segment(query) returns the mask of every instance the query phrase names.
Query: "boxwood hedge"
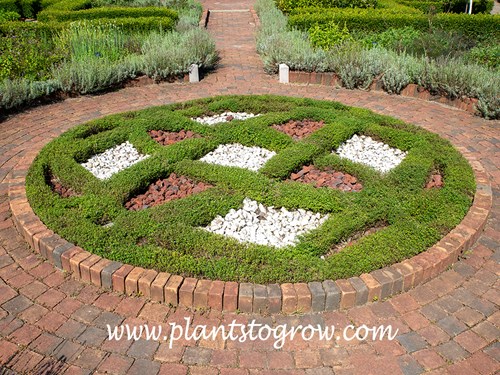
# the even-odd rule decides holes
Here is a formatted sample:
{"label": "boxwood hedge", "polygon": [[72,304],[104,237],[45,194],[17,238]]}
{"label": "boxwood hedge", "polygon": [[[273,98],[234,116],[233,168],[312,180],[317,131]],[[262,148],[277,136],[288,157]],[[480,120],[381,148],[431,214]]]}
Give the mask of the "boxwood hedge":
{"label": "boxwood hedge", "polygon": [[445,13],[437,14],[431,18],[427,15],[420,12],[411,14],[395,12],[390,9],[332,9],[310,8],[302,8],[291,11],[288,21],[290,26],[306,31],[316,24],[325,24],[332,21],[341,25],[345,24],[350,31],[358,30],[366,32],[379,33],[391,28],[413,27],[415,29],[425,31],[431,26],[436,29],[456,32],[474,40],[500,40],[500,15],[478,14],[474,15]]}
{"label": "boxwood hedge", "polygon": [[[228,96],[217,97],[108,116],[73,128],[45,146],[30,168],[26,183],[29,201],[35,212],[47,226],[68,240],[98,255],[114,260],[167,272],[203,278],[263,283],[308,281],[348,277],[377,269],[412,256],[428,248],[459,223],[469,209],[475,188],[472,169],[458,151],[447,141],[434,134],[392,118],[333,102],[273,96]],[[200,229],[217,216],[240,207],[245,196],[269,206],[303,209],[329,214],[329,219],[319,228],[301,237],[297,245],[279,248],[244,243]],[[409,153],[403,162],[389,173],[381,174],[369,167],[340,158],[331,151],[355,134],[369,135]],[[124,203],[147,188],[150,183],[173,172],[215,186],[201,193],[135,212],[124,209]],[[249,146],[259,146],[278,152],[259,172],[202,163],[198,159],[221,144],[237,142]],[[106,180],[99,180],[79,164],[90,157],[128,139],[140,152],[152,156]],[[310,163],[320,168],[328,167],[355,175],[363,184],[363,191],[352,193],[287,181],[291,173]],[[324,120],[325,126],[299,142],[274,129],[272,125],[307,118]],[[261,113],[258,117],[242,121],[236,120],[211,127],[192,121],[192,117],[229,111]],[[148,130],[191,130],[203,136],[163,147],[150,138]],[[386,228],[366,236],[334,255],[321,259],[335,245],[353,235],[379,223],[386,223]],[[63,198],[53,191],[48,181],[52,175],[77,192],[77,196]],[[431,173],[437,170],[444,176],[444,188],[424,189]],[[114,226],[103,226],[112,221]]]}

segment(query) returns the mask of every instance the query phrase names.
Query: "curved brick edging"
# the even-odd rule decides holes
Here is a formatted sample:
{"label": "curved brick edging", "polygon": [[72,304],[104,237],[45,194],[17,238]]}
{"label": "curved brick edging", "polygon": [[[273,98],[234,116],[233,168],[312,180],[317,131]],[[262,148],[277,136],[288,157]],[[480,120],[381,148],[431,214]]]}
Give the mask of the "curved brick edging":
{"label": "curved brick edging", "polygon": [[73,277],[109,290],[130,294],[140,294],[154,301],[191,308],[209,308],[219,311],[252,313],[270,313],[319,312],[350,308],[390,297],[422,284],[437,276],[458,260],[459,256],[473,245],[483,230],[492,206],[492,190],[486,173],[482,165],[464,149],[459,149],[474,169],[477,186],[473,204],[462,222],[428,250],[402,262],[355,277],[333,281],[263,285],[259,284],[200,280],[142,268],[104,259],[68,242],[47,228],[31,209],[26,195],[25,180],[29,167],[40,149],[33,149],[16,165],[14,173],[9,180],[9,201],[14,223],[19,231],[34,251],[40,254],[56,267],[72,273]]}
{"label": "curved brick edging", "polygon": [[[407,97],[411,97],[427,101],[432,101],[441,103],[473,114],[478,115],[476,105],[479,99],[473,98],[463,98],[451,99],[445,96],[437,95],[433,95],[425,88],[416,84],[408,84],[401,92],[399,95]],[[316,72],[294,71],[289,71],[289,83],[304,84],[315,84],[327,86],[342,86],[341,78],[337,74],[330,72]],[[379,78],[375,78],[369,86],[369,91],[377,91],[387,93],[383,88],[381,80]]]}

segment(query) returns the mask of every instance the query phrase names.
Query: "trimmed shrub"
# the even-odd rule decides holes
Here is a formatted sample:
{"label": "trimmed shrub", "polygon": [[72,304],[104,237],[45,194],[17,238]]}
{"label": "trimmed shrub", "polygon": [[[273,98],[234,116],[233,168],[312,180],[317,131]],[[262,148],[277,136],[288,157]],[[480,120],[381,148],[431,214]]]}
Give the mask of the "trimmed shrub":
{"label": "trimmed shrub", "polygon": [[21,28],[12,33],[6,33],[0,34],[0,80],[8,78],[12,79],[21,78],[36,80],[44,80],[50,78],[50,71],[53,64],[59,62],[65,56],[66,52],[55,45],[51,36],[46,34],[42,29]]}
{"label": "trimmed shrub", "polygon": [[56,11],[50,8],[39,13],[38,18],[39,21],[68,21],[98,19],[128,18],[137,17],[163,17],[177,20],[178,16],[176,12],[168,8],[148,7],[143,8],[109,7],[102,8],[94,8],[75,11]]}
{"label": "trimmed shrub", "polygon": [[80,10],[87,9],[91,8],[92,4],[92,0],[59,0],[55,1],[51,0],[42,0],[42,9],[46,9],[62,11],[75,11]]}
{"label": "trimmed shrub", "polygon": [[17,0],[0,0],[0,10],[2,10],[6,12],[13,12],[20,13],[20,9],[19,9]]}
{"label": "trimmed shrub", "polygon": [[500,40],[500,15],[488,15],[480,14],[471,16],[466,14],[438,14],[430,19],[424,14],[408,14],[394,13],[383,10],[347,9],[330,10],[326,9],[297,9],[288,19],[289,26],[297,28],[304,31],[310,29],[313,25],[334,22],[341,25],[345,24],[348,29],[352,32],[356,30],[367,32],[381,33],[390,28],[398,28],[411,27],[417,30],[426,31],[431,27],[437,29],[459,33],[474,40]]}
{"label": "trimmed shrub", "polygon": [[19,13],[11,11],[8,11],[0,10],[0,23],[8,21],[13,21],[17,20],[21,17]]}
{"label": "trimmed shrub", "polygon": [[312,6],[324,8],[377,8],[377,0],[277,0],[276,2],[279,9],[285,12],[298,8],[310,7]]}

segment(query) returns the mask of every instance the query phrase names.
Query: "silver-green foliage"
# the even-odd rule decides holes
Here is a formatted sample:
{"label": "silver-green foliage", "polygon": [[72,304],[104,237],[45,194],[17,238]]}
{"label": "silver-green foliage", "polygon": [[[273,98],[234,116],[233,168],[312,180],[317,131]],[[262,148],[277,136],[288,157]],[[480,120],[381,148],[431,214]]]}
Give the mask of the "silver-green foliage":
{"label": "silver-green foliage", "polygon": [[420,85],[433,93],[444,95],[450,98],[473,97],[478,99],[477,108],[485,118],[500,118],[500,71],[471,63],[461,58],[450,58],[430,59],[424,56],[413,56],[403,52],[399,53],[380,47],[366,49],[362,44],[352,40],[334,46],[327,51],[312,46],[307,34],[301,31],[288,29],[286,16],[277,9],[273,0],[257,0],[255,7],[262,23],[257,35],[257,49],[263,60],[266,71],[270,73],[276,73],[280,63],[285,63],[293,70],[324,72],[325,71],[334,72],[340,76],[343,85],[349,89],[369,87],[375,77],[380,77],[385,91],[398,94],[411,82]]}
{"label": "silver-green foliage", "polygon": [[6,79],[0,82],[0,108],[10,109],[22,105],[27,101],[34,100],[43,96],[49,95],[59,89],[59,82],[55,80],[41,81],[33,81],[26,79],[18,79],[14,80]]}
{"label": "silver-green foliage", "polygon": [[193,29],[183,33],[174,32],[168,33],[151,33],[144,41],[142,48],[143,72],[154,79],[160,79],[183,73],[187,73],[191,64],[198,64],[199,68],[211,69],[216,65],[218,57],[214,41],[206,31],[201,29]]}

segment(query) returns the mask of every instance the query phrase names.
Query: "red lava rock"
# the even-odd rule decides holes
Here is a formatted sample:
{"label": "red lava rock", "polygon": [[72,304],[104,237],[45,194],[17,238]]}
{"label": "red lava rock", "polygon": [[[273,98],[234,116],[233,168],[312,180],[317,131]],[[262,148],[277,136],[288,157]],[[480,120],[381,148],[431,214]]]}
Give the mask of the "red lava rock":
{"label": "red lava rock", "polygon": [[433,173],[435,174],[432,174],[430,179],[428,183],[427,183],[425,187],[426,189],[437,188],[442,188],[444,184],[443,183],[441,174],[437,173]]}
{"label": "red lava rock", "polygon": [[226,118],[226,121],[229,122],[235,119],[234,118],[232,115],[228,115]]}
{"label": "red lava rock", "polygon": [[157,181],[149,186],[146,192],[130,199],[129,201],[125,203],[125,208],[135,211],[158,205],[172,200],[184,198],[189,195],[201,192],[213,186],[202,182],[196,182],[185,176],[178,176],[173,172],[168,178]]}
{"label": "red lava rock", "polygon": [[52,175],[50,179],[49,184],[52,190],[57,193],[63,198],[67,198],[76,196],[80,196],[73,189],[63,186],[59,179],[56,177]]}
{"label": "red lava rock", "polygon": [[290,174],[290,180],[313,184],[316,187],[327,187],[344,191],[360,191],[362,188],[362,184],[358,182],[357,178],[349,174],[331,170],[332,169],[322,170],[318,169],[311,165],[306,165],[299,172]]}
{"label": "red lava rock", "polygon": [[318,122],[310,119],[305,119],[301,121],[297,120],[291,120],[286,123],[272,126],[273,128],[286,134],[290,136],[295,140],[300,139],[309,135],[319,129],[325,124],[322,120]]}
{"label": "red lava rock", "polygon": [[181,141],[185,139],[194,138],[201,138],[202,136],[196,133],[189,131],[182,130],[178,132],[169,132],[161,130],[152,130],[147,133],[155,140],[155,141],[165,146],[167,146]]}

